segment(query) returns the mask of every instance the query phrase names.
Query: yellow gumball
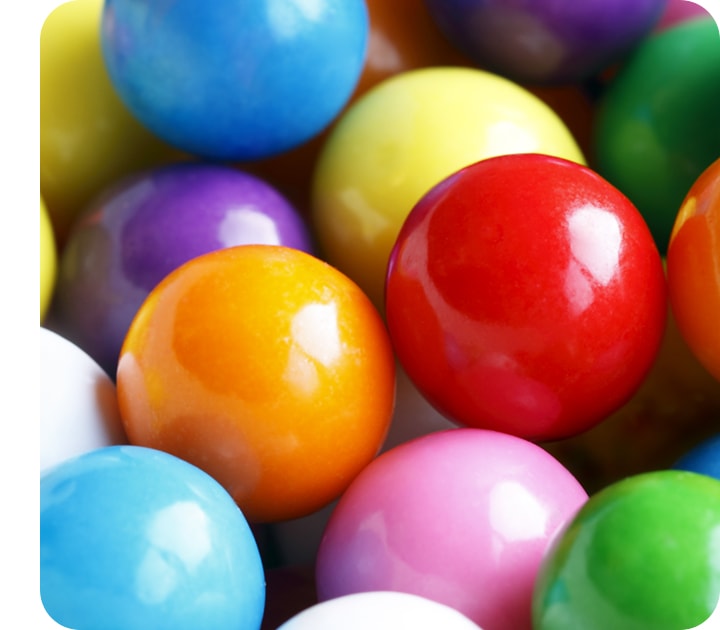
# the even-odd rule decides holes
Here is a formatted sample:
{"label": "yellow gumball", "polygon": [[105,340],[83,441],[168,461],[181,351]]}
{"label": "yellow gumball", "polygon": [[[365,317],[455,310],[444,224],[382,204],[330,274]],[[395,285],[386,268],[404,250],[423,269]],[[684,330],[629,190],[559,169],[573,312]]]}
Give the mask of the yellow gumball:
{"label": "yellow gumball", "polygon": [[41,193],[46,203],[59,243],[63,242],[74,219],[94,195],[115,179],[132,171],[177,158],[180,152],[168,146],[143,127],[124,106],[111,83],[103,61],[100,40],[100,22],[104,0],[73,0],[57,7],[49,14],[42,28],[40,42],[40,141]]}
{"label": "yellow gumball", "polygon": [[382,309],[386,267],[389,255],[402,224],[415,203],[434,185],[461,168],[485,158],[514,153],[544,153],[585,164],[585,159],[574,137],[560,117],[546,104],[526,89],[507,79],[478,69],[465,67],[432,67],[400,73],[378,84],[359,99],[337,120],[320,153],[314,174],[312,197],[312,219],[323,257],[358,283],[378,307]]}
{"label": "yellow gumball", "polygon": [[54,291],[57,274],[57,250],[54,232],[45,203],[41,197],[40,204],[40,321],[43,321],[50,305]]}

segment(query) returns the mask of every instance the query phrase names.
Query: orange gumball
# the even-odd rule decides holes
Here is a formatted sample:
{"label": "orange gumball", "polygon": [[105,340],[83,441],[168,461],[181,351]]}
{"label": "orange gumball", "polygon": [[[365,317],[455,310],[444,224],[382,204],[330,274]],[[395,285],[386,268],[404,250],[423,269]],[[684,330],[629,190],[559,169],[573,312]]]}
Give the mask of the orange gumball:
{"label": "orange gumball", "polygon": [[395,363],[390,341],[381,317],[365,294],[341,272],[305,252],[281,246],[247,245],[216,251],[191,260],[167,276],[149,295],[133,321],[122,348],[116,377],[120,412],[130,442],[169,452],[205,470],[224,486],[251,522],[270,522],[308,515],[336,499],[356,476],[376,456],[385,439],[393,412],[395,391]]}
{"label": "orange gumball", "polygon": [[680,332],[698,359],[715,378],[720,380],[720,159],[718,159],[702,173],[689,190],[677,215],[671,235],[667,255],[667,267],[669,298]]}

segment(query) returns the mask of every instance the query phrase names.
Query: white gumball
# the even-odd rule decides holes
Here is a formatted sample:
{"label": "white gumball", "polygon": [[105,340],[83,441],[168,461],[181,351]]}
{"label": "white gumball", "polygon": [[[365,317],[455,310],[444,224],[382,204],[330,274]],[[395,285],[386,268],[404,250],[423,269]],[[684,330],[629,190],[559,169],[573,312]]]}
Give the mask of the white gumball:
{"label": "white gumball", "polygon": [[101,367],[81,348],[51,330],[40,327],[41,342],[40,371],[40,422],[39,429],[41,470],[45,470],[65,460],[94,449],[112,445],[127,443],[118,408],[115,384]]}
{"label": "white gumball", "polygon": [[355,593],[321,602],[299,613],[280,626],[277,630],[336,630],[340,628],[344,630],[397,630],[401,628],[410,628],[414,630],[482,630],[476,624],[455,609],[420,596],[406,593],[385,591]]}

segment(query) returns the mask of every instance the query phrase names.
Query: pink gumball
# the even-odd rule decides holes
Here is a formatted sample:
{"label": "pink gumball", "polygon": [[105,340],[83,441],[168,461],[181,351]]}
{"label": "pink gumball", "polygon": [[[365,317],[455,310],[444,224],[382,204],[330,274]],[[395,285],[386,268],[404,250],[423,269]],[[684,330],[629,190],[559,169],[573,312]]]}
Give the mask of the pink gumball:
{"label": "pink gumball", "polygon": [[575,477],[558,461],[538,445],[515,436],[483,429],[459,428],[435,432],[407,442],[385,452],[364,469],[340,499],[330,518],[320,543],[316,566],[316,580],[319,602],[357,592],[391,590],[419,595],[455,608],[486,630],[530,630],[533,585],[543,556],[556,535],[589,497]]}

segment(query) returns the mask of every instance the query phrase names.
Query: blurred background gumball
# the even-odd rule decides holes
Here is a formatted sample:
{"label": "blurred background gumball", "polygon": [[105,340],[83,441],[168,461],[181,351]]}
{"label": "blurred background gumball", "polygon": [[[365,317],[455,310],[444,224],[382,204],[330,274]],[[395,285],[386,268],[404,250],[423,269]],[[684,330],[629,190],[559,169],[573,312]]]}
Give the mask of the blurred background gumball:
{"label": "blurred background gumball", "polygon": [[115,180],[134,171],[170,161],[184,159],[185,155],[169,146],[145,128],[123,104],[109,78],[101,52],[100,37],[100,23],[104,0],[74,0],[58,4],[44,22],[40,35],[40,189],[61,248],[73,221],[95,195]]}
{"label": "blurred background gumball", "polygon": [[707,10],[697,3],[692,0],[667,0],[665,9],[655,27],[654,31],[660,31],[685,21],[698,18],[705,18],[709,17]]}
{"label": "blurred background gumball", "polygon": [[686,452],[673,464],[673,468],[707,475],[720,480],[720,433],[716,433],[711,436],[699,442]]}
{"label": "blurred background gumball", "polygon": [[376,456],[387,434],[393,411],[395,392],[395,362],[387,331],[377,310],[357,285],[336,269],[304,251],[279,245],[242,245],[198,256],[169,274],[150,293],[130,327],[122,349],[117,372],[118,399],[123,424],[132,443],[168,451],[199,466],[221,482],[253,524],[298,518],[315,512],[336,499],[359,472]]}
{"label": "blurred background gumball", "polygon": [[717,122],[717,113],[720,109],[720,39],[717,25],[710,17],[686,21],[647,37],[608,83],[599,102],[595,120],[594,153],[589,160],[594,168],[630,198],[643,215],[651,230],[661,253],[665,255],[677,212],[694,181],[720,156],[720,126]]}
{"label": "blurred background gumball", "polygon": [[167,453],[133,446],[109,446],[69,459],[44,472],[40,484],[40,589],[44,607],[55,620],[70,628],[115,628],[119,630],[194,629],[260,628],[265,602],[264,572],[257,546],[245,517],[224,489],[203,471]]}
{"label": "blurred background gumball", "polygon": [[346,630],[365,630],[371,628],[378,630],[395,630],[402,627],[418,630],[483,630],[455,609],[426,598],[407,593],[388,591],[376,591],[346,595],[319,603],[299,613],[280,626],[277,630],[335,630],[339,628]]}
{"label": "blurred background gumball", "polygon": [[503,154],[533,152],[549,154],[584,163],[584,158],[575,138],[561,119],[545,102],[517,84],[499,76],[468,67],[435,67],[404,72],[382,82],[355,102],[336,123],[320,154],[314,175],[312,203],[312,221],[322,256],[358,283],[378,307],[382,310],[386,268],[389,255],[402,224],[415,203],[433,186],[457,170],[481,159]]}
{"label": "blurred background gumball", "polygon": [[57,278],[58,256],[58,249],[53,227],[45,203],[41,197],[40,202],[40,217],[39,221],[40,235],[40,247],[39,251],[40,261],[40,322],[42,323],[46,316],[53,298]]}
{"label": "blurred background gumball", "polygon": [[552,456],[535,444],[507,434],[490,431],[458,428],[434,433],[409,441],[380,455],[359,474],[339,500],[322,539],[316,562],[316,579],[319,602],[358,592],[377,590],[401,591],[423,596],[456,609],[487,630],[529,630],[532,589],[539,564],[554,536],[587,499],[587,494],[575,478]]}
{"label": "blurred background gumball", "polygon": [[546,84],[567,84],[580,82],[597,74],[629,54],[655,26],[665,8],[666,0],[585,0],[580,3],[573,0],[523,0],[512,2],[501,0],[424,0],[439,28],[456,47],[480,66],[516,81]]}
{"label": "blurred background gumball", "polygon": [[39,430],[41,471],[65,460],[98,448],[127,443],[119,414],[115,384],[101,367],[82,349],[54,332],[42,327],[39,332],[40,338],[40,411]]}
{"label": "blurred background gumball", "polygon": [[664,470],[645,473],[623,479],[593,495],[558,537],[546,555],[538,575],[533,598],[533,629],[538,630],[604,629],[667,630],[694,628],[708,619],[715,610],[720,592],[720,550],[717,544],[717,534],[720,521],[720,480],[686,471]]}
{"label": "blurred background gumball", "polygon": [[246,244],[272,244],[312,251],[313,247],[308,227],[296,209],[275,189],[263,180],[234,168],[207,163],[190,162],[158,167],[128,176],[108,187],[92,202],[71,229],[59,263],[59,274],[49,326],[75,342],[93,357],[114,380],[122,343],[132,320],[147,295],[167,274],[194,257],[218,249]]}
{"label": "blurred background gumball", "polygon": [[365,0],[325,0],[321,2],[300,2],[293,0],[263,0],[255,2],[181,0],[168,4],[146,4],[128,0],[106,0],[102,16],[101,45],[108,73],[123,102],[144,125],[172,145],[196,155],[219,160],[246,160],[272,156],[300,145],[322,131],[335,118],[350,97],[362,72],[367,48],[368,18]]}

